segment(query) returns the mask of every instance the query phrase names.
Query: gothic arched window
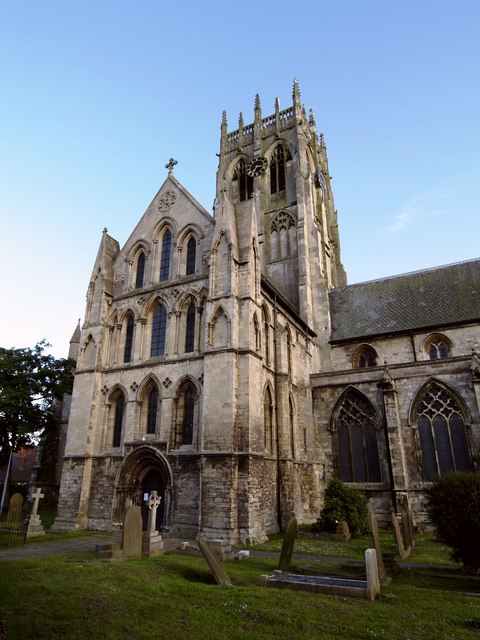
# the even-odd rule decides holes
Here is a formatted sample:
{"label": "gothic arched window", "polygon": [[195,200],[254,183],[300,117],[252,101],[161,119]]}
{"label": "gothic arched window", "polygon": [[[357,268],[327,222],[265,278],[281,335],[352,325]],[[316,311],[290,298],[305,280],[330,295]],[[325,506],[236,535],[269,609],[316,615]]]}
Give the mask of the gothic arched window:
{"label": "gothic arched window", "polygon": [[274,150],[270,163],[270,194],[278,194],[285,191],[286,177],[286,164],[288,160],[291,160],[291,156],[284,146],[280,144]]}
{"label": "gothic arched window", "polygon": [[197,243],[194,237],[191,237],[187,244],[186,269],[186,275],[190,275],[195,273],[196,263],[196,249]]}
{"label": "gothic arched window", "polygon": [[452,470],[467,471],[472,468],[469,452],[465,423],[465,417],[459,403],[450,391],[433,380],[423,391],[417,401],[414,416],[418,428],[423,464],[423,475],[425,480],[429,481]]}
{"label": "gothic arched window", "polygon": [[352,358],[352,364],[354,368],[365,368],[377,366],[377,354],[375,350],[369,345],[360,345],[354,352]]}
{"label": "gothic arched window", "polygon": [[195,306],[192,302],[187,309],[186,319],[185,340],[185,353],[194,352],[195,332],[195,320],[196,310]]}
{"label": "gothic arched window", "polygon": [[272,395],[269,388],[267,387],[264,393],[264,442],[265,450],[270,453],[273,451],[273,406]]}
{"label": "gothic arched window", "polygon": [[171,249],[172,234],[168,228],[163,235],[162,242],[162,246],[160,268],[160,281],[167,281],[170,276]]}
{"label": "gothic arched window", "polygon": [[161,356],[165,354],[166,331],[167,315],[166,309],[163,305],[159,305],[154,312],[152,325],[151,348],[151,357]]}
{"label": "gothic arched window", "polygon": [[428,337],[424,344],[425,351],[431,361],[432,360],[446,358],[450,356],[451,348],[451,344],[449,340],[444,336],[440,334],[435,334]]}
{"label": "gothic arched window", "polygon": [[132,357],[133,342],[134,330],[134,319],[132,315],[129,314],[126,327],[125,338],[124,355],[123,362],[126,363],[131,361]]}
{"label": "gothic arched window", "polygon": [[153,384],[148,395],[147,420],[147,428],[146,430],[147,434],[155,434],[156,432],[157,415],[158,409],[158,401],[159,395],[158,388]]}
{"label": "gothic arched window", "polygon": [[365,396],[355,390],[350,390],[344,396],[335,412],[333,427],[336,434],[337,453],[339,477],[344,482],[382,482],[377,438],[376,415],[372,405]]}
{"label": "gothic arched window", "polygon": [[238,201],[244,201],[250,199],[253,193],[253,178],[247,174],[245,161],[242,157],[237,164],[233,173],[232,182],[236,182],[238,191]]}
{"label": "gothic arched window", "polygon": [[123,428],[123,423],[125,404],[125,398],[122,392],[120,390],[114,401],[113,414],[113,438],[112,443],[113,447],[119,447],[121,443],[122,432]]}
{"label": "gothic arched window", "polygon": [[145,255],[142,251],[138,256],[137,263],[136,275],[135,288],[142,288],[144,285],[145,261]]}

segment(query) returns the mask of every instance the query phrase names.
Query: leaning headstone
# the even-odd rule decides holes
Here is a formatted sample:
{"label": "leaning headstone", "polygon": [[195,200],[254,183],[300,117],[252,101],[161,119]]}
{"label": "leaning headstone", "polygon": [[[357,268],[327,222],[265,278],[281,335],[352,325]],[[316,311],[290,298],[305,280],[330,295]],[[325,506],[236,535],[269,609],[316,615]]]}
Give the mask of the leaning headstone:
{"label": "leaning headstone", "polygon": [[378,573],[380,582],[383,583],[386,579],[386,574],[379,535],[377,519],[375,514],[373,511],[369,511],[368,518],[368,523],[369,529],[372,535],[374,547],[376,553],[376,557],[378,569]]}
{"label": "leaning headstone", "polygon": [[407,558],[409,555],[411,550],[410,546],[405,547],[402,535],[398,518],[394,511],[392,509],[391,515],[391,519],[395,537],[398,555],[403,559]]}
{"label": "leaning headstone", "polygon": [[231,586],[231,582],[227,574],[215,553],[213,553],[206,542],[199,540],[198,543],[199,548],[211,571],[217,584],[223,586]]}
{"label": "leaning headstone", "polygon": [[373,601],[380,592],[380,580],[379,578],[377,556],[375,549],[367,549],[365,552],[365,564],[367,584],[366,593],[368,600]]}
{"label": "leaning headstone", "polygon": [[38,514],[38,507],[40,499],[44,497],[44,494],[42,493],[40,488],[37,488],[35,492],[32,496],[33,500],[33,503],[31,511],[28,522],[26,537],[29,538],[41,536],[45,535],[45,531],[41,522],[40,518]]}
{"label": "leaning headstone", "polygon": [[6,524],[9,525],[18,524],[21,520],[21,514],[24,500],[22,494],[18,493],[14,493],[10,499],[6,521]]}
{"label": "leaning headstone", "polygon": [[132,505],[127,510],[124,519],[122,537],[122,550],[124,558],[137,558],[142,556],[142,518],[140,506]]}
{"label": "leaning headstone", "polygon": [[281,571],[287,571],[290,567],[293,553],[294,545],[298,530],[297,521],[295,517],[291,517],[288,522],[284,534],[280,557],[278,569]]}

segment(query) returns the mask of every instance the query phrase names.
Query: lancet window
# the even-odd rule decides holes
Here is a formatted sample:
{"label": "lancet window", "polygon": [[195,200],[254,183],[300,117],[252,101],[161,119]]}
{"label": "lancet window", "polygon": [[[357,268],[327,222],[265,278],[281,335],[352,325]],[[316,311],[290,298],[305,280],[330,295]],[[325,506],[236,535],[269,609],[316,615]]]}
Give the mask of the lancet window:
{"label": "lancet window", "polygon": [[133,341],[134,333],[134,319],[132,315],[129,315],[127,320],[125,336],[124,355],[123,362],[126,363],[132,360]]}
{"label": "lancet window", "polygon": [[145,266],[145,262],[146,260],[145,255],[142,251],[138,256],[137,263],[136,275],[135,288],[143,288],[144,284]]}
{"label": "lancet window", "polygon": [[152,324],[151,349],[151,357],[161,356],[165,354],[166,333],[167,317],[167,313],[165,308],[163,305],[159,305],[154,312]]}
{"label": "lancet window", "polygon": [[186,269],[186,275],[190,275],[195,273],[196,267],[196,255],[197,243],[194,237],[191,237],[187,244]]}
{"label": "lancet window", "polygon": [[162,246],[160,266],[160,281],[167,281],[170,276],[171,250],[172,236],[171,231],[167,229],[163,235],[162,242]]}

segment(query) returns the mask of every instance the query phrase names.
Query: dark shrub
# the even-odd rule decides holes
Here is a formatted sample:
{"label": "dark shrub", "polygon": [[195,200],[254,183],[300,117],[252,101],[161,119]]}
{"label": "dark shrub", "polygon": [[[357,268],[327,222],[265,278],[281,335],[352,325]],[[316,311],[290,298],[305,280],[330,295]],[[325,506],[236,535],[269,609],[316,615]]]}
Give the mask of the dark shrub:
{"label": "dark shrub", "polygon": [[334,532],[339,521],[346,521],[353,536],[364,533],[367,529],[367,522],[368,512],[367,501],[363,493],[359,490],[350,487],[338,479],[334,478],[329,483],[326,490],[324,504],[320,517],[315,526],[318,531],[325,531]]}
{"label": "dark shrub", "polygon": [[435,528],[438,539],[453,549],[453,559],[462,562],[467,569],[479,570],[480,564],[480,472],[450,472],[434,481],[426,491],[428,517]]}

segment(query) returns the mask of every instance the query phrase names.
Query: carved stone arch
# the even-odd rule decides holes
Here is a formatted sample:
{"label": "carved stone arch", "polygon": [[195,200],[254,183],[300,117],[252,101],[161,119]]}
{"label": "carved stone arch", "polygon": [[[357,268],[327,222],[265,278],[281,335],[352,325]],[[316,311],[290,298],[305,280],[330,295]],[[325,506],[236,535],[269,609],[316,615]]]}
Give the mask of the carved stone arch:
{"label": "carved stone arch", "polygon": [[416,420],[416,416],[418,409],[418,405],[430,387],[435,385],[444,390],[448,394],[453,397],[459,408],[466,425],[470,426],[472,422],[472,418],[468,406],[459,392],[454,387],[435,377],[431,377],[419,387],[411,401],[408,413],[408,420],[409,426],[413,426]]}
{"label": "carved stone arch", "polygon": [[170,302],[167,296],[163,292],[161,293],[156,292],[149,297],[146,302],[144,306],[144,317],[148,317],[154,312],[158,305],[163,305],[168,313],[170,309]]}
{"label": "carved stone arch", "polygon": [[246,166],[251,162],[252,158],[247,153],[239,152],[231,161],[227,167],[224,175],[226,180],[230,181],[234,180],[234,176],[240,161],[243,160]]}
{"label": "carved stone arch", "polygon": [[173,310],[177,312],[182,312],[192,303],[196,306],[198,306],[198,292],[193,289],[188,288],[180,294],[175,302]]}
{"label": "carved stone arch", "polygon": [[472,470],[474,457],[470,433],[471,419],[468,407],[459,393],[449,385],[435,378],[431,378],[419,388],[411,405],[409,415],[409,422],[413,431],[415,450],[420,458],[419,468],[425,481],[430,481],[439,475],[452,471],[467,471]]}
{"label": "carved stone arch", "polygon": [[279,137],[268,147],[264,155],[267,159],[269,167],[273,156],[279,146],[283,146],[283,147],[286,152],[286,161],[292,160],[295,155],[295,150],[293,146],[287,139],[283,137]]}
{"label": "carved stone arch", "polygon": [[178,227],[176,220],[169,216],[163,216],[161,220],[155,225],[152,236],[155,240],[159,240],[161,236],[168,227],[172,234],[172,239],[177,237]]}
{"label": "carved stone arch", "polygon": [[159,394],[161,394],[162,386],[157,376],[153,372],[149,372],[141,382],[138,388],[136,395],[137,399],[141,400],[145,400],[145,394],[148,390],[148,389],[153,383],[158,388]]}
{"label": "carved stone arch", "polygon": [[330,427],[332,434],[334,451],[337,471],[340,479],[345,482],[382,482],[382,472],[379,453],[379,442],[382,442],[381,431],[381,419],[377,410],[369,398],[353,386],[348,386],[338,399],[332,412]]}
{"label": "carved stone arch", "polygon": [[123,384],[119,383],[115,383],[111,388],[109,388],[105,396],[105,404],[109,404],[112,400],[119,392],[123,393],[126,400],[131,400],[130,395],[127,389]]}
{"label": "carved stone arch", "polygon": [[352,368],[364,368],[378,366],[378,353],[371,344],[364,343],[357,346],[354,350],[351,356]]}
{"label": "carved stone arch", "polygon": [[337,400],[332,411],[330,424],[330,428],[333,432],[335,429],[335,421],[341,408],[341,406],[345,399],[349,397],[357,397],[368,406],[370,407],[375,424],[376,429],[380,430],[382,426],[382,418],[377,408],[373,404],[371,400],[361,391],[352,385],[348,385],[341,394]]}
{"label": "carved stone arch", "polygon": [[138,239],[129,249],[125,259],[127,261],[131,261],[133,262],[142,250],[145,254],[147,258],[150,253],[150,249],[151,251],[150,244],[144,239]]}
{"label": "carved stone arch", "polygon": [[220,303],[215,310],[208,325],[208,342],[213,347],[225,347],[231,345],[231,320],[224,308]]}
{"label": "carved stone arch", "polygon": [[164,454],[154,447],[146,445],[142,445],[135,448],[122,462],[116,474],[113,509],[113,524],[121,526],[127,508],[133,504],[138,506],[142,509],[143,529],[146,530],[146,521],[148,517],[148,508],[145,504],[143,494],[149,492],[151,486],[156,486],[157,495],[160,499],[160,504],[157,510],[156,529],[161,530],[168,529],[171,525],[173,489],[173,473],[169,463]]}
{"label": "carved stone arch", "polygon": [[194,223],[189,223],[179,231],[177,237],[177,244],[180,245],[186,241],[190,235],[196,238],[198,241],[204,238],[204,233],[201,227]]}
{"label": "carved stone arch", "polygon": [[125,322],[129,315],[133,316],[134,322],[138,320],[140,316],[139,311],[134,307],[127,306],[119,311],[118,322],[122,324]]}
{"label": "carved stone arch", "polygon": [[201,394],[201,390],[202,388],[198,380],[193,376],[189,374],[185,374],[180,378],[176,382],[173,389],[173,396],[178,397],[178,395],[181,390],[187,383],[191,383],[195,387],[196,393],[199,397]]}
{"label": "carved stone arch", "polygon": [[102,433],[102,440],[101,447],[103,451],[114,449],[120,447],[125,435],[126,414],[127,402],[130,400],[128,391],[124,385],[120,383],[115,383],[109,390],[105,387],[101,390],[105,397],[104,412],[104,425]]}

